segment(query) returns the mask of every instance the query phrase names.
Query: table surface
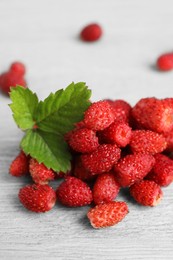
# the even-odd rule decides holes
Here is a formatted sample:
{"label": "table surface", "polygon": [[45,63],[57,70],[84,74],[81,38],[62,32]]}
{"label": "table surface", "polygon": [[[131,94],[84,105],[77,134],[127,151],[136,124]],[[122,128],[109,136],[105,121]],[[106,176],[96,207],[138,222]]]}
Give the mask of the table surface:
{"label": "table surface", "polygon": [[[155,68],[155,61],[161,53],[172,51],[173,26],[173,2],[169,0],[162,1],[114,0],[63,1],[49,0],[32,0],[28,1],[16,0],[0,0],[0,72],[5,71],[11,62],[19,59],[27,65],[27,81],[30,88],[37,93],[40,99],[45,98],[49,93],[65,87],[72,82],[85,81],[92,90],[92,101],[107,98],[124,99],[133,105],[142,97],[155,96],[159,98],[172,97],[173,72],[165,73],[158,72]],[[86,217],[86,213],[89,207],[75,208],[66,208],[57,204],[50,212],[43,214],[35,214],[24,209],[17,199],[18,189],[28,183],[28,178],[13,178],[8,173],[9,164],[19,151],[19,143],[23,134],[15,125],[8,105],[11,101],[0,93],[0,212],[0,259],[56,259],[60,260],[93,259],[107,260],[129,259],[133,260],[152,259],[173,259],[173,185],[163,189],[164,195],[163,201],[156,208],[146,208],[138,205],[128,198],[128,194],[121,192],[118,196],[118,200],[124,200],[128,202],[130,212],[126,218],[116,226],[104,229],[94,230],[90,225]],[[89,44],[80,41],[78,35],[82,27],[91,22],[97,22],[101,24],[104,30],[103,38],[99,42]],[[52,185],[58,185],[58,181]]]}

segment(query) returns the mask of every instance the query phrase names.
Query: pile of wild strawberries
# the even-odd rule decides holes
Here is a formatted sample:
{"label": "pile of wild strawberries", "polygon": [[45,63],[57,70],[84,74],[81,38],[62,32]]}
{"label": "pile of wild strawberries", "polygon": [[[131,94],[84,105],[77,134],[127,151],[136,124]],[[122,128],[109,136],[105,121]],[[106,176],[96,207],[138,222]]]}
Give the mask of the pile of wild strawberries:
{"label": "pile of wild strawberries", "polygon": [[[29,210],[36,212],[45,212],[50,210],[54,206],[56,201],[68,207],[78,207],[88,205],[92,205],[87,214],[88,219],[94,228],[99,228],[111,226],[116,224],[124,218],[128,212],[127,202],[115,200],[121,188],[128,187],[131,195],[137,203],[147,206],[156,206],[164,196],[160,186],[168,186],[173,180],[173,161],[171,158],[171,151],[173,151],[173,98],[158,99],[154,97],[140,99],[133,108],[125,100],[104,100],[92,103],[85,113],[83,121],[76,124],[75,129],[66,134],[64,138],[69,145],[73,158],[71,171],[67,173],[57,173],[50,169],[46,168],[43,163],[38,163],[35,159],[25,155],[22,150],[10,166],[10,174],[18,177],[29,173],[33,180],[34,184],[28,185],[20,189],[19,194],[19,199],[23,206]],[[48,183],[58,178],[64,178],[55,191]]]}

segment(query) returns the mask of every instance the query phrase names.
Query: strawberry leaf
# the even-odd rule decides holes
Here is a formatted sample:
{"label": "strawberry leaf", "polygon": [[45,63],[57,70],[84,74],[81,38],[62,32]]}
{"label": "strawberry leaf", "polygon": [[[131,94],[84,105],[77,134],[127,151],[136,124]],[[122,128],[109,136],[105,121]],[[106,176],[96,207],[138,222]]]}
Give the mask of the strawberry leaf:
{"label": "strawberry leaf", "polygon": [[85,111],[90,105],[89,99],[91,95],[91,91],[87,88],[85,83],[81,82],[76,84],[72,83],[64,90],[62,89],[53,94],[52,93],[43,101],[38,101],[37,95],[30,90],[19,86],[12,88],[10,96],[12,100],[12,104],[10,104],[14,119],[16,123],[22,130],[27,131],[21,142],[21,147],[24,152],[34,158],[40,163],[44,163],[48,168],[52,168],[53,170],[67,172],[70,168],[71,155],[68,149],[68,145],[64,142],[64,134],[74,128],[75,123],[83,119],[84,113]]}
{"label": "strawberry leaf", "polygon": [[30,154],[30,156],[36,159],[41,163],[44,163],[46,167],[51,168],[55,171],[60,171],[67,172],[70,168],[70,163],[71,155],[68,149],[67,145],[62,138],[62,137],[56,134],[52,133],[47,133],[43,131],[39,130],[28,130],[26,134],[23,138],[21,142],[21,147],[23,151],[27,154]]}
{"label": "strawberry leaf", "polygon": [[13,117],[17,125],[23,130],[31,129],[34,126],[35,122],[34,118],[35,114],[38,104],[38,100],[37,95],[27,88],[24,88],[20,86],[16,86],[18,87],[13,87],[11,88],[10,97],[12,101],[13,102],[9,105],[13,113]]}
{"label": "strawberry leaf", "polygon": [[72,83],[64,90],[59,90],[54,94],[51,93],[45,100],[40,102],[38,106],[38,112],[37,110],[36,120],[38,128],[44,131],[53,133],[64,134],[74,128],[74,123],[75,123],[83,119],[83,115],[84,111],[88,108],[90,104],[89,99],[91,95],[91,91],[87,89],[85,83],[81,82],[76,84]]}

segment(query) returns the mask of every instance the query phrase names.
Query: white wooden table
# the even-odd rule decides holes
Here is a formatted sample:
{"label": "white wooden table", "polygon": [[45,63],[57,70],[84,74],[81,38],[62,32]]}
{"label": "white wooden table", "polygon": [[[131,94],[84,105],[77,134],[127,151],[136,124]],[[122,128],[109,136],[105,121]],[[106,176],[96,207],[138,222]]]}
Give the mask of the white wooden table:
{"label": "white wooden table", "polygon": [[[85,81],[93,91],[92,101],[105,98],[124,99],[133,105],[142,97],[155,96],[160,98],[173,96],[173,72],[165,73],[158,73],[153,66],[157,57],[161,53],[173,50],[173,2],[169,0],[147,0],[143,1],[133,0],[94,0],[80,1],[32,0],[28,1],[16,0],[0,0],[0,72],[6,70],[10,63],[16,60],[22,60],[27,66],[27,79],[29,87],[38,94],[39,98],[45,98],[49,93],[65,87],[72,81]],[[164,198],[160,205],[154,208],[145,208],[136,204],[123,192],[118,196],[118,200],[127,200],[130,212],[124,220],[116,226],[100,230],[94,230],[90,225],[86,217],[87,207],[74,209],[56,205],[53,210],[45,214],[35,214],[25,210],[19,202],[17,196],[19,188],[23,186],[31,180],[23,178],[12,178],[8,173],[9,164],[18,152],[18,147],[22,134],[13,121],[9,107],[10,99],[0,94],[0,260],[19,259],[47,259],[70,260],[82,259],[119,260],[129,259],[133,260],[154,259],[160,260],[173,259],[173,185],[164,189]],[[78,34],[81,28],[91,22],[98,22],[104,27],[104,36],[101,41],[91,44],[82,43],[78,38]],[[53,185],[58,187],[58,180]]]}

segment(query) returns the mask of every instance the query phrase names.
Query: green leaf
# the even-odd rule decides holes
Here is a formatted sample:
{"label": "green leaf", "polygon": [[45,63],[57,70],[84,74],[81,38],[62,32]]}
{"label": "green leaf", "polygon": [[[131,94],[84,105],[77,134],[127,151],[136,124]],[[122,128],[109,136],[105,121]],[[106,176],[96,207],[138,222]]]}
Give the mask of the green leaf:
{"label": "green leaf", "polygon": [[44,101],[39,102],[38,108],[36,116],[36,120],[38,128],[46,132],[64,134],[74,128],[74,123],[75,123],[83,119],[84,112],[88,108],[90,104],[89,99],[91,95],[91,91],[87,88],[85,83],[81,82],[76,84],[72,83],[64,90],[61,89],[54,94],[51,93]]}
{"label": "green leaf", "polygon": [[68,147],[61,136],[58,135],[53,133],[47,133],[37,129],[38,130],[28,130],[26,134],[23,138],[21,142],[21,147],[26,154],[30,154],[33,158],[37,159],[39,163],[44,163],[46,167],[51,168],[55,171],[60,171],[67,172],[70,168],[71,164],[70,163],[71,155],[68,149]]}
{"label": "green leaf", "polygon": [[13,102],[9,105],[13,113],[13,117],[17,125],[23,130],[31,129],[34,126],[35,122],[34,118],[38,104],[38,100],[37,95],[27,88],[24,88],[20,86],[16,86],[18,87],[13,87],[11,88],[10,97],[12,101]]}

